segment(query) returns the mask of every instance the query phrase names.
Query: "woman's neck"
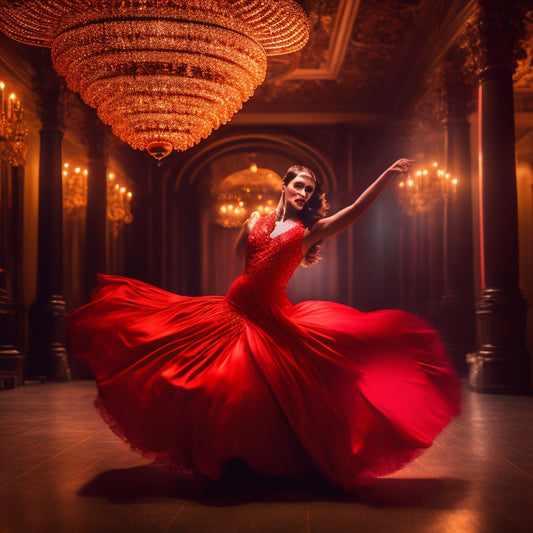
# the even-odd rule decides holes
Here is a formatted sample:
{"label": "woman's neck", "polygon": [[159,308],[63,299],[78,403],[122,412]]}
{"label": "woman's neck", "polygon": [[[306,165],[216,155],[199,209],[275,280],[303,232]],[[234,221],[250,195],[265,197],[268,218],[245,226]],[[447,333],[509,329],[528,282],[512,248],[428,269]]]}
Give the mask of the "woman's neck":
{"label": "woman's neck", "polygon": [[291,221],[296,222],[300,220],[300,212],[298,211],[292,210],[289,208],[282,212],[277,212],[276,218],[278,223],[284,222],[287,221]]}

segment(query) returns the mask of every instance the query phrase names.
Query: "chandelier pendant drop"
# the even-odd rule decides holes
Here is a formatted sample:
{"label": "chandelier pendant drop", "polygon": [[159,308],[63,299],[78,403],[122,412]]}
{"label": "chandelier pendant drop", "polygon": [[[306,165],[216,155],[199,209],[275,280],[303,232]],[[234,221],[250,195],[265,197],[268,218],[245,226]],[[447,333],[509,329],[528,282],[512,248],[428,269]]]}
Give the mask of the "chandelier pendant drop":
{"label": "chandelier pendant drop", "polygon": [[55,70],[64,77],[69,88],[80,94],[85,103],[95,108],[101,120],[112,127],[113,133],[136,149],[145,149],[159,160],[174,150],[183,151],[195,145],[224,123],[228,122],[264,80],[267,66],[267,56],[291,53],[306,45],[309,31],[307,17],[302,7],[294,0],[25,0],[15,2],[0,0],[0,29],[11,38],[26,44],[50,47]]}

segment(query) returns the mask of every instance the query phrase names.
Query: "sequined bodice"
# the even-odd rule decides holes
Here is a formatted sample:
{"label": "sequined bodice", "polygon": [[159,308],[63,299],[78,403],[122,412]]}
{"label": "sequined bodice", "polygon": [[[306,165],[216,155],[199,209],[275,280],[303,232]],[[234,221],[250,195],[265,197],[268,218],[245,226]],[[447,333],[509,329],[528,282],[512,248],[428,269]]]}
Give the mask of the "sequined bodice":
{"label": "sequined bodice", "polygon": [[270,307],[285,307],[290,305],[285,295],[286,286],[292,275],[302,260],[302,239],[305,227],[300,222],[274,237],[270,237],[275,227],[275,214],[273,213],[257,221],[248,238],[246,249],[246,262],[244,272],[232,285],[227,293],[227,297],[229,301],[244,311],[254,313],[259,307],[264,311]]}

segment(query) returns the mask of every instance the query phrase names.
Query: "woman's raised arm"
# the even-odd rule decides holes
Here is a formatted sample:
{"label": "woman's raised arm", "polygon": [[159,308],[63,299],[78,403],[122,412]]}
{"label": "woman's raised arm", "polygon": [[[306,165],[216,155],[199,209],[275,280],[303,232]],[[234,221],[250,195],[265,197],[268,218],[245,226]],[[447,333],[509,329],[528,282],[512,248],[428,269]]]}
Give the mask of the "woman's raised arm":
{"label": "woman's raised arm", "polygon": [[402,158],[397,161],[384,172],[356,199],[354,203],[328,217],[318,220],[312,228],[304,234],[303,247],[306,250],[316,243],[337,234],[342,231],[350,225],[369,209],[371,206],[384,191],[389,184],[397,175],[406,172],[409,168],[412,161]]}

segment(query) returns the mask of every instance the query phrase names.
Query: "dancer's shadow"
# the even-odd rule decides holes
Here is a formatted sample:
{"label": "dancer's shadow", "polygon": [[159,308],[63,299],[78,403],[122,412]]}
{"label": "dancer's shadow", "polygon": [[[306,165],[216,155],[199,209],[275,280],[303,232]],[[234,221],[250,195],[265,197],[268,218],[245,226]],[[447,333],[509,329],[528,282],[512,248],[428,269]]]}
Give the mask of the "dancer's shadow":
{"label": "dancer's shadow", "polygon": [[232,465],[219,481],[213,482],[192,474],[178,473],[155,464],[144,466],[106,471],[98,475],[79,490],[79,495],[101,497],[115,503],[129,503],[142,499],[152,499],[171,498],[189,501],[202,502],[211,506],[229,506],[255,502],[307,502],[322,501],[354,503],[376,507],[403,507],[454,508],[463,497],[468,488],[464,480],[452,479],[418,479],[384,478],[375,481],[371,486],[360,489],[355,492],[346,492],[332,487],[321,478],[297,480],[259,475],[242,465]]}

